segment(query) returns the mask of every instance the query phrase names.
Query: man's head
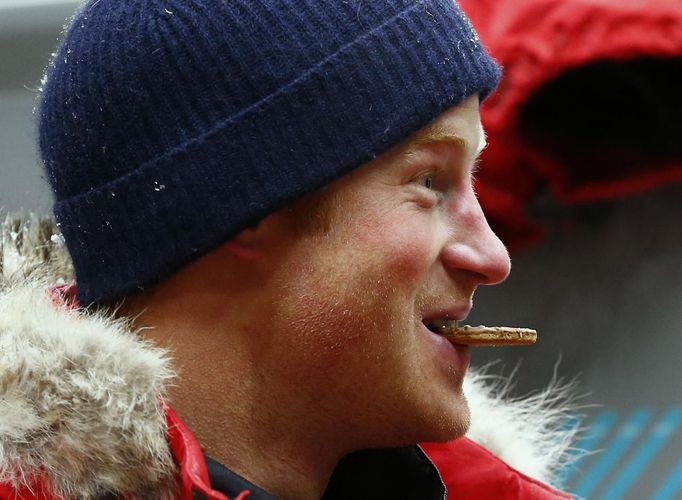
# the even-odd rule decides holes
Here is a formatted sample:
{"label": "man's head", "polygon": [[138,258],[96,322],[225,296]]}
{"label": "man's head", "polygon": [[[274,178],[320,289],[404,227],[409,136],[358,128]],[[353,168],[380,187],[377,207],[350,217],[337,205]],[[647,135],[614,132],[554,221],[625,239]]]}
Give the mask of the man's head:
{"label": "man's head", "polygon": [[450,109],[407,140],[318,191],[265,218],[257,227],[245,230],[213,252],[183,268],[137,301],[135,309],[144,308],[143,325],[156,325],[162,342],[174,323],[185,322],[193,334],[184,339],[174,338],[170,344],[186,353],[188,371],[207,370],[200,378],[216,395],[225,392],[225,382],[236,372],[247,381],[253,369],[264,384],[257,415],[275,394],[278,402],[273,412],[261,418],[278,430],[285,426],[290,434],[317,438],[317,442],[334,442],[346,450],[413,443],[422,440],[445,440],[463,434],[468,424],[467,404],[461,391],[469,355],[467,347],[455,346],[426,327],[438,319],[463,319],[471,309],[473,293],[479,285],[496,283],[508,276],[509,260],[505,248],[489,228],[473,191],[473,170],[485,141],[480,121],[477,95]]}
{"label": "man's head", "polygon": [[[231,402],[215,409],[224,415],[237,410],[234,398],[249,407],[248,417],[232,415],[242,423],[267,422],[259,429],[287,430],[287,435],[330,440],[330,430],[340,450],[455,437],[466,429],[467,413],[461,387],[469,352],[430,332],[425,324],[441,318],[460,319],[467,315],[476,286],[502,281],[510,268],[506,251],[488,228],[472,189],[472,169],[485,140],[479,118],[479,102],[497,84],[499,69],[482,48],[467,19],[452,0],[394,0],[367,2],[316,2],[300,0],[159,2],[146,0],[99,0],[86,3],[77,13],[48,72],[39,112],[42,156],[56,196],[55,211],[75,265],[80,303],[107,302],[145,290],[139,298],[148,311],[142,317],[178,354],[180,368],[191,373],[210,394],[230,394]],[[241,385],[226,388],[237,371]],[[183,328],[192,335],[167,335]]]}
{"label": "man's head", "polygon": [[331,184],[318,200],[322,223],[312,217],[313,230],[293,239],[271,256],[276,262],[272,281],[267,282],[269,313],[257,330],[268,330],[267,343],[281,344],[271,352],[286,355],[279,365],[284,394],[308,393],[304,401],[313,402],[321,414],[337,414],[339,434],[358,438],[357,422],[362,422],[364,446],[382,446],[426,440],[444,440],[463,434],[468,424],[467,407],[461,389],[469,355],[466,347],[456,347],[427,329],[426,323],[439,319],[463,319],[468,315],[476,286],[501,282],[510,271],[506,249],[490,230],[473,192],[472,176],[476,158],[484,143],[476,95],[446,112],[413,137]]}
{"label": "man's head", "polygon": [[159,282],[277,210],[347,174],[402,141],[452,107],[477,93],[483,98],[496,84],[500,71],[481,46],[467,19],[451,0],[398,0],[367,2],[313,2],[301,0],[160,2],[143,0],[99,0],[86,2],[77,12],[49,69],[39,110],[42,157],[56,196],[55,211],[75,265],[82,303],[110,301]]}

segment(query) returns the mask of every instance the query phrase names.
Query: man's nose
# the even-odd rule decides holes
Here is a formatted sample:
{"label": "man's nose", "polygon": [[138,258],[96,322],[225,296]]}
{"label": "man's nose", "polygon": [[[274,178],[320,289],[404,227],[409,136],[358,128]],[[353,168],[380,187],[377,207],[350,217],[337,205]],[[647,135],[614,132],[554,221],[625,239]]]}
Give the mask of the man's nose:
{"label": "man's nose", "polygon": [[451,226],[451,236],[442,251],[442,260],[447,269],[465,271],[473,276],[477,284],[490,285],[499,283],[505,280],[510,272],[511,264],[508,252],[505,246],[492,230],[472,189],[464,201],[460,199],[454,208],[448,211],[448,216]]}

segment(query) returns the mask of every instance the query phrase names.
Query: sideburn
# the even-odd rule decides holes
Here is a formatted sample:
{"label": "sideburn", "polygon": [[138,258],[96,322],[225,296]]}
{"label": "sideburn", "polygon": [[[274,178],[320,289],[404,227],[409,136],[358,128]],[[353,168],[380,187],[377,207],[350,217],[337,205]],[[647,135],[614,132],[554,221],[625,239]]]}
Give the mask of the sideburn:
{"label": "sideburn", "polygon": [[291,205],[285,209],[286,216],[291,223],[296,237],[303,236],[325,236],[330,233],[332,226],[332,210],[334,203],[334,196],[329,193],[327,189],[324,187],[318,191],[308,194],[297,200]]}

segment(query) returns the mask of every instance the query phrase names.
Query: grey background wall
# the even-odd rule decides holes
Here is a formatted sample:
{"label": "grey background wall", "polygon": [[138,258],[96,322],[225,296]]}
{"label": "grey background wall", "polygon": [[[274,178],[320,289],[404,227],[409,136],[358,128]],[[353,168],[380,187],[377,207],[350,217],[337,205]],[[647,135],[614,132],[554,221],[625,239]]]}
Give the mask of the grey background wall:
{"label": "grey background wall", "polygon": [[78,3],[72,0],[0,0],[0,209],[15,209],[23,207],[39,210],[48,210],[51,203],[46,184],[41,180],[42,173],[39,169],[35,149],[36,140],[32,114],[34,103],[37,96],[43,69],[47,64],[63,26]]}
{"label": "grey background wall", "polygon": [[[569,484],[580,487],[591,498],[617,498],[608,491],[653,435],[642,428],[635,432],[631,419],[633,412],[643,408],[651,412],[648,425],[669,437],[660,447],[656,465],[644,468],[637,483],[630,486],[627,498],[678,498],[682,496],[652,496],[652,491],[682,476],[675,468],[682,453],[682,442],[678,430],[678,420],[662,416],[682,403],[682,185],[675,185],[615,202],[579,208],[554,206],[544,214],[551,231],[544,243],[513,257],[513,271],[508,281],[499,287],[480,289],[470,321],[474,323],[534,326],[540,331],[540,342],[534,347],[477,350],[474,354],[474,365],[502,359],[495,369],[509,371],[521,361],[517,374],[517,395],[545,386],[561,357],[558,374],[568,379],[579,375],[580,391],[586,394],[583,403],[601,405],[584,409],[589,421],[604,417],[604,410],[615,411],[617,416],[595,447],[607,449],[630,432],[630,445],[608,464],[584,461],[584,470],[572,474]],[[76,2],[31,0],[20,7],[17,1],[0,0],[0,212],[21,209],[48,212],[52,200],[37,160],[32,112],[41,74],[56,43],[62,25],[73,10]],[[590,479],[590,474],[600,466],[600,477]],[[682,490],[671,487],[676,495]]]}

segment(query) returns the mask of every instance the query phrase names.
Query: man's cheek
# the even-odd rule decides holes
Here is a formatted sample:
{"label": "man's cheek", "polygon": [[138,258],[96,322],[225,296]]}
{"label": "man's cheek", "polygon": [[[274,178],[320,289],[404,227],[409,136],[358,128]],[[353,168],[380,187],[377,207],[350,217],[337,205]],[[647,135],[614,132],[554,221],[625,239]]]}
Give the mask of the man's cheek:
{"label": "man's cheek", "polygon": [[424,278],[424,274],[437,256],[437,251],[433,247],[432,243],[433,239],[431,233],[426,229],[409,227],[403,224],[397,224],[390,228],[384,228],[383,234],[372,234],[364,237],[364,243],[366,247],[362,250],[367,255],[373,255],[373,263],[375,268],[388,280],[392,281],[395,286],[404,286],[412,284],[417,284]]}

